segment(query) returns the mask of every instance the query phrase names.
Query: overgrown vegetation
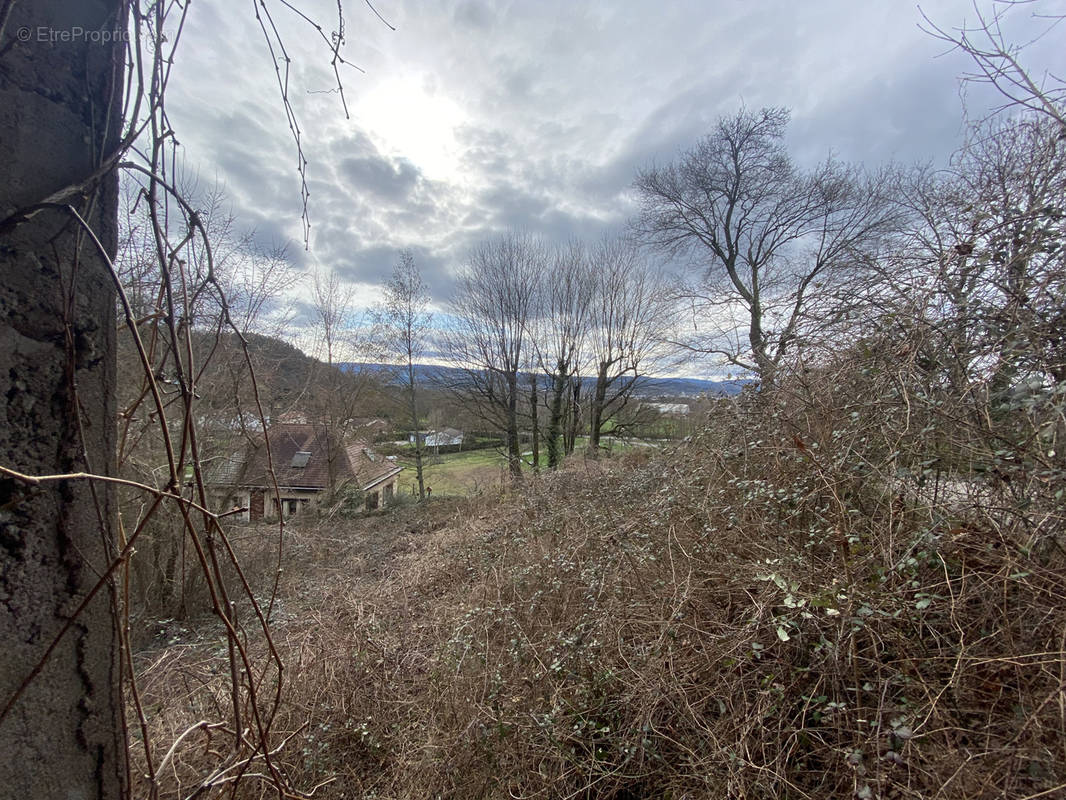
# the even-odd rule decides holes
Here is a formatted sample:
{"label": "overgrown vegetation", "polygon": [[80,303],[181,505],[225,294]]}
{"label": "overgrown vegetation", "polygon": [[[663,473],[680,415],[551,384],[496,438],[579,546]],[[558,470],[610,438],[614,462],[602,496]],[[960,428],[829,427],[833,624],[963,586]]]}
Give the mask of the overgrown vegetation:
{"label": "overgrown vegetation", "polygon": [[[701,431],[673,451],[632,450],[608,461],[576,460],[504,496],[433,502],[337,527],[291,532],[275,644],[294,675],[272,731],[285,745],[273,761],[291,784],[317,796],[614,798],[667,797],[1042,798],[1066,793],[1066,570],[1063,499],[1066,492],[1062,229],[1066,193],[1058,119],[1029,117],[986,124],[946,174],[909,176],[894,187],[898,228],[889,247],[795,318],[793,355],[775,363],[773,381],[713,404]],[[184,680],[213,687],[160,715],[154,737],[203,739],[226,680],[209,672],[211,645],[200,643],[154,656],[154,704]],[[191,745],[170,779],[215,785]],[[336,566],[323,578],[321,552]]]}
{"label": "overgrown vegetation", "polygon": [[[1048,475],[1018,466],[993,482],[980,477],[1004,456],[972,439],[967,473],[937,471],[936,454],[958,429],[905,382],[897,399],[877,389],[888,373],[866,359],[845,359],[820,376],[841,390],[815,399],[798,380],[772,400],[756,396],[722,403],[705,432],[672,454],[630,453],[626,458],[548,476],[500,507],[479,501],[431,504],[378,519],[346,540],[314,529],[295,534],[295,552],[329,549],[334,566],[328,584],[315,581],[322,563],[313,557],[289,581],[305,596],[281,601],[293,614],[278,633],[279,647],[299,676],[280,725],[298,734],[285,762],[297,786],[321,786],[314,796],[487,797],[1036,797],[1062,792],[1066,721],[1060,705],[1066,582],[1062,551],[1061,465]],[[200,649],[178,650],[162,688],[191,675],[211,681]],[[394,548],[392,559],[367,553],[380,535]],[[379,564],[381,578],[364,579],[367,562]]]}

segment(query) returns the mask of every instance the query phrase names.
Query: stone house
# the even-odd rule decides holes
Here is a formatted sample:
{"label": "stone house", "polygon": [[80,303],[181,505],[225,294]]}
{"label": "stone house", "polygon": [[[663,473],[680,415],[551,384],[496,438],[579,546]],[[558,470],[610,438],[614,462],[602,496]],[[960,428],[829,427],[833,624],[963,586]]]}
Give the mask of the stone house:
{"label": "stone house", "polygon": [[255,442],[244,452],[219,461],[209,473],[215,503],[219,508],[238,507],[248,509],[239,515],[246,521],[292,517],[319,499],[330,488],[356,487],[365,494],[365,508],[371,510],[389,504],[394,496],[397,480],[402,467],[375,453],[366,442],[344,442],[329,433],[325,426],[306,423],[282,423],[270,426],[266,439]]}

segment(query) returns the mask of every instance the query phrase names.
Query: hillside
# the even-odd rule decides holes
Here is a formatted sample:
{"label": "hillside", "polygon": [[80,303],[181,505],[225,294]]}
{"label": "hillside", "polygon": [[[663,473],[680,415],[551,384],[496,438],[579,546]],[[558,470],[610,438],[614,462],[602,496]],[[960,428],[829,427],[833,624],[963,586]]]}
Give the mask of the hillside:
{"label": "hillside", "polygon": [[[246,334],[247,356],[237,335],[194,329],[192,333],[197,392],[205,401],[204,410],[226,410],[235,414],[238,407],[249,413],[255,408],[248,368],[249,360],[254,370],[256,387],[267,411],[274,410],[285,411],[321,391],[321,387],[342,374],[338,370],[306,355],[297,348],[276,338],[252,333]],[[136,397],[142,390],[143,377],[139,369],[130,338],[123,327],[119,336],[119,391],[122,402],[128,402],[127,397]],[[146,329],[140,333],[148,348],[155,348],[154,355],[159,364],[156,377],[164,384],[175,385],[172,357],[165,349],[161,339]]]}
{"label": "hillside", "polygon": [[[274,607],[272,643],[287,675],[273,721],[274,766],[290,786],[317,797],[473,798],[816,797],[902,798],[1051,797],[1066,783],[1060,666],[1066,572],[1053,487],[1020,486],[972,478],[945,496],[947,482],[901,471],[902,461],[860,441],[862,431],[885,414],[875,401],[823,407],[832,428],[810,427],[802,419],[723,401],[714,427],[669,453],[633,452],[616,461],[572,461],[568,468],[506,493],[402,507],[358,519],[307,519],[283,533],[284,572]],[[191,730],[163,783],[181,782],[187,795],[211,772],[215,757],[195,725],[218,715],[215,705],[228,692],[218,629],[192,625],[160,629],[157,645],[137,655],[158,748]],[[270,596],[278,530],[236,529],[232,537],[259,598]],[[242,638],[263,682],[260,713],[270,714],[273,673],[266,641],[249,626]],[[238,617],[253,620],[246,601]]]}
{"label": "hillside", "polygon": [[[261,395],[269,408],[285,410],[299,405],[309,393],[313,394],[315,386],[329,380],[330,374],[336,374],[336,369],[305,354],[296,347],[276,338],[248,332],[245,336],[248,355],[253,366]],[[196,343],[204,361],[210,353],[205,378],[209,380],[228,381],[235,387],[247,384],[247,370],[244,361],[244,353],[239,340],[233,333],[223,333],[217,341],[213,335],[200,333]]]}

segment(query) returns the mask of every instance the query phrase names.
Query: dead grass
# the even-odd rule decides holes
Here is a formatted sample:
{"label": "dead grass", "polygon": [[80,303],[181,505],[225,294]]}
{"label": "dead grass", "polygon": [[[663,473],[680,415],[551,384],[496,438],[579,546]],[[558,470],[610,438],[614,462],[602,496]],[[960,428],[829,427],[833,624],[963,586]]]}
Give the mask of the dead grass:
{"label": "dead grass", "polygon": [[[508,496],[432,503],[345,524],[293,529],[275,639],[286,666],[286,700],[272,732],[284,774],[313,797],[446,798],[830,797],[897,798],[1054,797],[1066,792],[1066,613],[1061,510],[1053,498],[1062,480],[1031,483],[1019,504],[1018,486],[987,481],[970,500],[932,501],[932,483],[897,477],[900,456],[874,442],[870,420],[892,423],[882,408],[837,407],[830,397],[812,424],[788,407],[723,405],[713,427],[676,451],[577,464]],[[169,744],[200,720],[220,720],[227,695],[218,644],[206,639],[141,654],[143,692],[154,711],[152,738]],[[212,743],[205,728],[186,737],[169,763],[168,797],[192,795]],[[238,796],[260,796],[259,781],[243,780]]]}

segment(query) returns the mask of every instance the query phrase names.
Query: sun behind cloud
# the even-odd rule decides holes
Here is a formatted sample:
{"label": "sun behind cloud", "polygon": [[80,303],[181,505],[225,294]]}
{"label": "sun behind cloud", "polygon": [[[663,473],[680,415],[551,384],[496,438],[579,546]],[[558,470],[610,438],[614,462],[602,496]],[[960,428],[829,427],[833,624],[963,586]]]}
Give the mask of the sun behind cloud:
{"label": "sun behind cloud", "polygon": [[413,76],[388,78],[369,91],[359,101],[354,116],[383,152],[405,158],[415,165],[430,179],[461,183],[460,150],[455,133],[468,117],[457,104],[445,97],[427,90],[423,82]]}

